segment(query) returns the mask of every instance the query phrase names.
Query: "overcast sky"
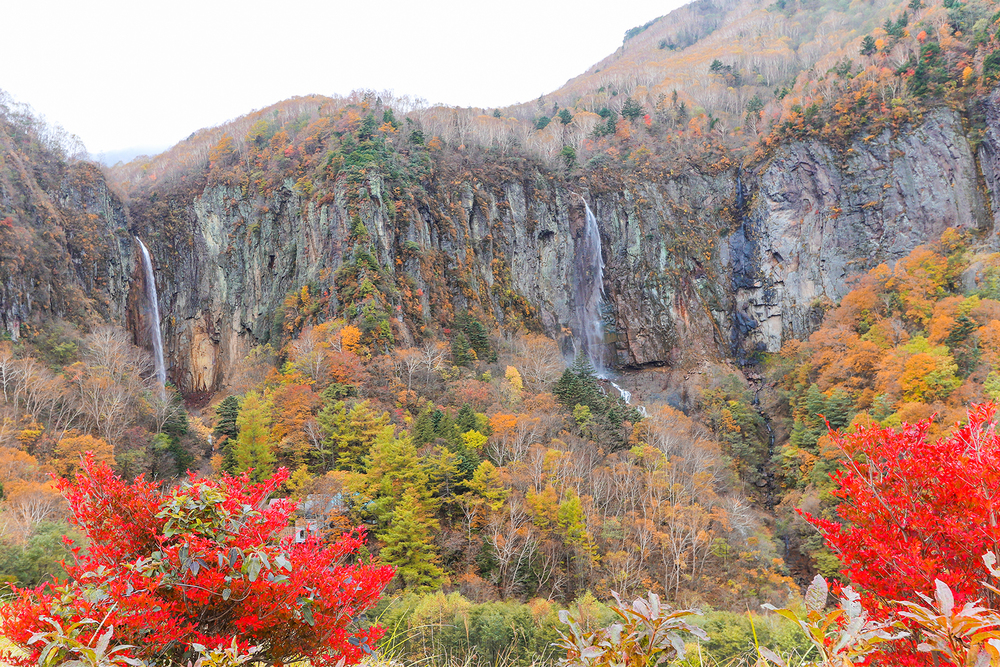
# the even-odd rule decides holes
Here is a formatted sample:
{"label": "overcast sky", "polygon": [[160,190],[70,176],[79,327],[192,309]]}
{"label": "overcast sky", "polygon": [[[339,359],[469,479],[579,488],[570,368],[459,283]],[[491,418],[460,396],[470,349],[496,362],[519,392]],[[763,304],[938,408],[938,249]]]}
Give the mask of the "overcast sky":
{"label": "overcast sky", "polygon": [[624,32],[684,4],[683,0],[576,1],[516,0],[471,1],[371,0],[274,0],[265,4],[256,0],[21,0],[4,6],[4,55],[0,60],[0,88],[82,139],[91,154],[130,148],[164,148],[197,131],[294,95],[345,94],[356,88],[387,90],[449,105],[492,107],[527,101],[554,90],[621,46]]}

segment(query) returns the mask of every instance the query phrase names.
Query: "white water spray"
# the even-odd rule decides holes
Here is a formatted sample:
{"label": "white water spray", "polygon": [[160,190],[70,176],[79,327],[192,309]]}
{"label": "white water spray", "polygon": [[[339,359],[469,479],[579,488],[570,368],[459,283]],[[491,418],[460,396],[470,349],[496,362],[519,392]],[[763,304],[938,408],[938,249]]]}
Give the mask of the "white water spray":
{"label": "white water spray", "polygon": [[577,353],[582,352],[588,359],[599,377],[603,377],[606,371],[603,352],[604,336],[604,324],[600,312],[600,305],[604,295],[602,241],[595,216],[584,199],[586,215],[586,224],[582,235],[577,244],[575,255],[576,281],[574,299],[575,318],[574,341]]}
{"label": "white water spray", "polygon": [[156,378],[162,392],[166,382],[166,373],[164,359],[162,338],[160,328],[160,319],[155,279],[150,253],[141,240],[136,237],[140,247],[142,256],[145,279],[146,294],[151,314],[149,325],[149,331],[153,346],[155,370]]}
{"label": "white water spray", "polygon": [[[616,390],[617,390],[621,398],[626,405],[631,406],[632,393],[620,386],[615,382],[611,380],[608,380],[609,384]],[[648,415],[644,406],[639,405],[634,407],[644,419]]]}
{"label": "white water spray", "polygon": [[631,400],[632,394],[628,391],[623,388],[613,381],[609,380],[609,382],[613,388],[617,390],[620,396],[626,405],[631,405]]}

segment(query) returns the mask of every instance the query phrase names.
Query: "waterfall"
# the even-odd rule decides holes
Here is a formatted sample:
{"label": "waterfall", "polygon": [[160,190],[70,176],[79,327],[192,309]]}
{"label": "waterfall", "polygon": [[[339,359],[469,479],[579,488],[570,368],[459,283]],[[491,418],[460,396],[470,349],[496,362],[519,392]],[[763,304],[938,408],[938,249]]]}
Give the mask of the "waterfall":
{"label": "waterfall", "polygon": [[160,319],[155,279],[150,253],[141,240],[136,236],[142,255],[145,280],[145,290],[151,314],[149,329],[153,347],[156,378],[161,390],[165,387],[166,379],[162,338],[160,328]]}
{"label": "waterfall", "polygon": [[576,244],[575,253],[576,281],[574,295],[574,315],[576,320],[574,328],[574,343],[577,354],[582,353],[587,357],[600,378],[605,374],[605,367],[603,350],[604,326],[600,311],[600,305],[604,295],[603,277],[604,263],[602,253],[602,244],[596,218],[584,199],[586,214],[586,224],[582,235]]}
{"label": "waterfall", "polygon": [[[631,406],[632,393],[620,386],[615,381],[607,380],[610,384],[619,394],[622,400],[626,405]],[[635,408],[644,419],[648,416],[645,406],[639,405]]]}
{"label": "waterfall", "polygon": [[[618,392],[625,405],[631,405],[632,393],[611,380],[605,361],[605,332],[603,319],[600,312],[600,306],[604,296],[604,266],[601,237],[595,216],[584,198],[586,223],[583,233],[576,243],[574,263],[576,276],[574,294],[574,345],[576,354],[584,354],[592,365],[598,378],[606,381]],[[647,416],[644,406],[635,406],[643,418]]]}
{"label": "waterfall", "polygon": [[632,394],[628,391],[623,388],[613,381],[608,380],[613,388],[615,388],[626,405],[631,405],[631,400]]}

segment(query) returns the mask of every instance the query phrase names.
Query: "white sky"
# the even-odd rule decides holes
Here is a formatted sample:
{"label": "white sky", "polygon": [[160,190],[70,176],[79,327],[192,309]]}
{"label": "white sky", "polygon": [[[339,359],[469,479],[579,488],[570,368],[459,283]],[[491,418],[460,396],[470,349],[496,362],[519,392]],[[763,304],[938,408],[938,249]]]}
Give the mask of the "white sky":
{"label": "white sky", "polygon": [[556,89],[621,46],[624,32],[683,5],[685,0],[587,0],[554,2],[545,0],[435,0],[347,0],[166,0],[12,0],[3,8],[4,42],[0,65],[0,88],[81,139],[92,154],[128,148],[165,148],[200,128],[214,125],[297,94],[344,94],[358,88],[392,91],[447,105],[493,107],[528,101]]}

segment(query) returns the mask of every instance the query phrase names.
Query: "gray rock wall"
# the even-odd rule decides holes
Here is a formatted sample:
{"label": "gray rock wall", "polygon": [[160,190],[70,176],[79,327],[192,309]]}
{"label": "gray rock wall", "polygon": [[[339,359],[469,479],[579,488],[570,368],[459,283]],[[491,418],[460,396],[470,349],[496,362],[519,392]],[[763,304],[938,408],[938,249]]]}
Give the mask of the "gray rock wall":
{"label": "gray rock wall", "polygon": [[[422,292],[424,321],[400,321],[405,343],[419,339],[418,328],[436,317],[431,291],[444,289],[456,312],[479,308],[502,326],[511,325],[503,291],[512,290],[535,308],[536,323],[570,349],[574,244],[584,219],[578,193],[586,197],[599,220],[604,245],[607,341],[620,365],[682,364],[729,355],[745,360],[755,350],[777,351],[786,338],[806,336],[818,324],[824,308],[850,290],[850,278],[882,262],[892,262],[951,227],[992,231],[994,214],[981,189],[977,162],[956,113],[939,109],[909,131],[858,139],[843,154],[815,141],[783,146],[767,163],[741,173],[689,174],[666,182],[588,189],[586,182],[567,184],[535,168],[513,180],[481,176],[426,184],[425,196],[390,214],[377,178],[366,184],[367,198],[358,213],[370,234],[380,263],[395,275],[406,274]],[[187,391],[210,391],[224,383],[228,367],[269,331],[272,314],[288,292],[314,280],[322,284],[345,260],[350,222],[344,191],[324,206],[311,205],[292,192],[290,184],[267,202],[242,198],[235,189],[207,188],[189,207],[192,252],[162,260],[175,265],[162,310],[172,316],[167,328],[173,378]],[[999,156],[992,133],[979,150],[980,156]],[[984,164],[985,182],[1000,182],[1000,168]],[[735,223],[722,217],[723,208],[739,208]],[[742,208],[737,207],[736,178],[746,193]]]}
{"label": "gray rock wall", "polygon": [[664,182],[643,182],[622,171],[619,185],[583,179],[570,183],[535,166],[516,174],[508,166],[439,174],[399,201],[377,174],[369,177],[359,197],[343,184],[321,205],[295,194],[290,180],[265,199],[226,185],[210,185],[185,196],[160,189],[158,207],[133,201],[131,219],[94,169],[86,179],[70,169],[58,187],[31,182],[24,167],[0,179],[0,201],[37,211],[35,227],[42,231],[47,215],[57,221],[55,265],[38,262],[37,270],[5,275],[0,288],[0,325],[15,333],[23,322],[48,316],[73,316],[73,294],[99,318],[127,323],[144,345],[144,297],[131,233],[141,234],[154,256],[170,378],[185,392],[213,391],[224,385],[234,364],[274,329],[274,314],[289,293],[313,283],[338,306],[330,288],[335,271],[355,256],[350,235],[355,214],[371,237],[371,251],[387,275],[399,285],[403,276],[419,295],[420,315],[405,314],[399,301],[389,304],[399,342],[413,345],[424,326],[446,326],[456,312],[479,312],[500,326],[537,325],[571,349],[575,246],[584,226],[583,195],[598,218],[604,247],[607,345],[619,365],[686,365],[707,358],[747,359],[756,350],[777,351],[787,338],[806,336],[818,323],[824,309],[850,290],[850,278],[882,262],[892,262],[951,227],[973,229],[993,243],[1000,181],[1000,115],[996,95],[982,102],[988,127],[974,152],[956,112],[937,109],[908,131],[858,138],[844,153],[812,140],[783,146],[764,164],[721,174],[688,173]]}

